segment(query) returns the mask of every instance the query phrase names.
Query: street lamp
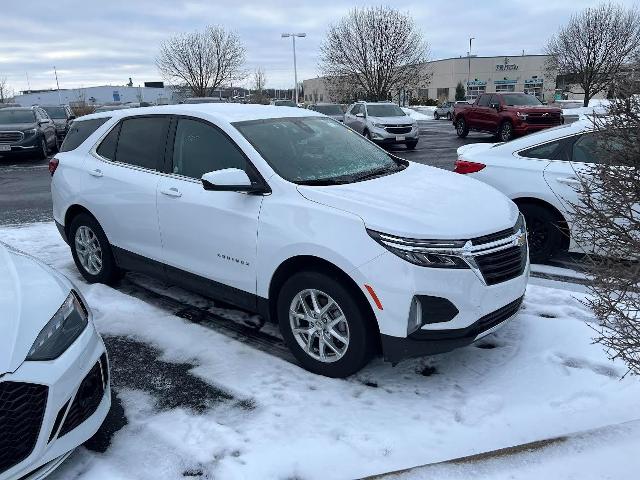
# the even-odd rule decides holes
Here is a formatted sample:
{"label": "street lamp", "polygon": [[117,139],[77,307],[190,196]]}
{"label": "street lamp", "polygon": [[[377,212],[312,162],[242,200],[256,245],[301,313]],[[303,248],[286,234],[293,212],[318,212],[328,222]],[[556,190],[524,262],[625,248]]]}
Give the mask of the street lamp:
{"label": "street lamp", "polygon": [[468,62],[468,70],[467,89],[467,93],[468,95],[468,91],[470,79],[470,68],[471,52],[472,40],[476,39],[474,38],[476,37],[470,37],[469,40]]}
{"label": "street lamp", "polygon": [[295,100],[296,106],[298,103],[298,95],[297,72],[296,57],[295,38],[298,37],[302,37],[302,38],[306,37],[306,33],[282,33],[281,38],[285,38],[292,37],[293,49],[294,70],[295,92]]}

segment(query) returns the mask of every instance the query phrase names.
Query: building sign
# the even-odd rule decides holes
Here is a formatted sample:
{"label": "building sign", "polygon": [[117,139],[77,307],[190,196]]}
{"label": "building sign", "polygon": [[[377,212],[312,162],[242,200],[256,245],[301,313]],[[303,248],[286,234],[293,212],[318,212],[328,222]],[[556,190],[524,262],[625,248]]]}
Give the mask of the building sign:
{"label": "building sign", "polygon": [[115,90],[113,92],[113,101],[115,102],[119,102],[121,98],[120,95],[119,91]]}
{"label": "building sign", "polygon": [[501,64],[497,64],[496,67],[496,71],[513,71],[518,70],[518,66],[519,65],[510,63],[510,61],[509,57],[505,57],[503,63]]}

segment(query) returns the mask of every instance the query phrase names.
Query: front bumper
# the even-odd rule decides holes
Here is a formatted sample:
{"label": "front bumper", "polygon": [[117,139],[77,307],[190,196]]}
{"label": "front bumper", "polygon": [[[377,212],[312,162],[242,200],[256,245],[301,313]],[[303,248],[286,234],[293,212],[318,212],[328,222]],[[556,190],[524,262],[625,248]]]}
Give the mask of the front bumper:
{"label": "front bumper", "polygon": [[[104,345],[91,322],[78,339],[57,360],[36,362],[26,361],[14,372],[0,377],[0,383],[9,382],[13,385],[29,385],[45,391],[38,419],[41,419],[39,430],[27,440],[24,436],[15,437],[20,441],[28,442],[24,451],[30,451],[27,456],[0,458],[0,461],[15,463],[0,472],[0,480],[10,480],[26,478],[30,480],[42,478],[59,465],[68,453],[86,441],[94,435],[106,417],[111,405],[107,359]],[[29,422],[30,427],[38,423]]]}
{"label": "front bumper", "polygon": [[389,144],[398,144],[417,143],[419,139],[419,129],[417,126],[412,128],[410,132],[406,133],[391,133],[383,128],[371,127],[370,130],[371,138],[375,143],[388,145]]}
{"label": "front bumper", "polygon": [[[355,279],[362,285],[372,286],[383,308],[377,306],[366,289],[363,289],[377,320],[382,339],[383,353],[386,359],[393,361],[412,356],[440,353],[466,345],[504,324],[508,317],[495,324],[486,322],[508,305],[515,305],[523,296],[528,282],[529,268],[528,258],[521,274],[509,280],[489,285],[472,269],[431,268],[413,265],[390,252],[386,252],[352,272]],[[452,305],[447,316],[433,323],[425,323],[416,331],[408,335],[408,328],[414,302],[417,297],[427,297],[439,299],[444,303]],[[433,311],[422,311],[422,316],[436,315],[435,307]]]}
{"label": "front bumper", "polygon": [[[0,155],[5,154],[11,153],[26,152],[31,152],[40,148],[40,136],[37,134],[32,134],[28,135],[26,133],[20,141],[8,143],[11,149],[8,151],[0,151]],[[4,145],[8,145],[4,143],[0,142]]]}
{"label": "front bumper", "polygon": [[520,123],[514,126],[514,133],[517,135],[524,135],[546,129],[555,127],[561,125],[561,123],[545,124],[530,124],[526,122],[521,121]]}

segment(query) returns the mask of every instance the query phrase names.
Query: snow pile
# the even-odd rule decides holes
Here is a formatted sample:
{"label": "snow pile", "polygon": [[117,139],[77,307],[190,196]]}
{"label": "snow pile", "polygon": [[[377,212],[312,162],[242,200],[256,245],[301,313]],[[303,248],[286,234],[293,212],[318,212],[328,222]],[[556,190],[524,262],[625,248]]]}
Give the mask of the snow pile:
{"label": "snow pile", "polygon": [[[637,402],[640,397],[640,380],[629,376],[621,380],[625,367],[607,359],[600,346],[592,344],[591,315],[580,302],[580,295],[552,288],[529,286],[523,309],[509,325],[472,346],[442,355],[402,362],[394,368],[378,359],[351,379],[339,380],[315,376],[292,364],[260,351],[110,287],[84,284],[76,270],[69,251],[51,222],[20,227],[0,227],[0,240],[36,256],[67,274],[79,286],[92,308],[97,327],[103,334],[127,336],[154,346],[166,362],[187,362],[196,366],[190,373],[256,407],[245,410],[227,403],[199,413],[183,408],[157,410],[153,397],[135,390],[119,391],[129,423],[116,435],[106,453],[97,455],[80,448],[51,479],[181,479],[186,478],[334,479],[355,478],[456,458],[574,432],[625,422],[637,418]],[[593,473],[594,462],[576,463],[575,470]],[[184,301],[209,302],[192,295]],[[178,290],[165,286],[166,291],[179,296]],[[503,467],[517,473],[517,464]],[[602,457],[603,470],[611,461]]]}
{"label": "snow pile", "polygon": [[[405,107],[401,107],[403,111],[414,119],[420,121],[433,120],[433,110],[429,113],[428,109],[432,107],[410,107],[412,108]],[[435,107],[432,108],[435,110]]]}

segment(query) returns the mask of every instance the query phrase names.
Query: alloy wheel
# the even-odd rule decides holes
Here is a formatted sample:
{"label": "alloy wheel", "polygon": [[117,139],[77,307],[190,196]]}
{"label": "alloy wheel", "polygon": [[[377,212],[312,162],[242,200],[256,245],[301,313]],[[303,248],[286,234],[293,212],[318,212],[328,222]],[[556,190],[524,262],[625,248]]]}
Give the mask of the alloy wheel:
{"label": "alloy wheel", "polygon": [[332,363],[342,359],[348,349],[350,334],[348,322],[340,306],[331,296],[317,289],[306,289],[301,291],[293,298],[289,310],[289,318],[291,330],[297,343],[311,358],[324,363]]}
{"label": "alloy wheel", "polygon": [[85,270],[92,275],[98,275],[102,269],[103,264],[102,253],[102,249],[98,238],[91,228],[82,224],[77,230],[75,236],[75,246],[78,259]]}
{"label": "alloy wheel", "polygon": [[501,140],[505,142],[509,141],[511,137],[512,131],[511,123],[505,122],[502,127],[501,130]]}
{"label": "alloy wheel", "polygon": [[464,133],[465,128],[465,124],[463,119],[460,119],[457,123],[457,132],[460,136],[461,135]]}

